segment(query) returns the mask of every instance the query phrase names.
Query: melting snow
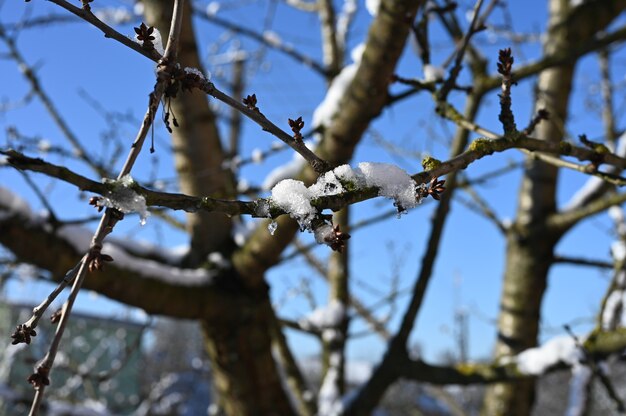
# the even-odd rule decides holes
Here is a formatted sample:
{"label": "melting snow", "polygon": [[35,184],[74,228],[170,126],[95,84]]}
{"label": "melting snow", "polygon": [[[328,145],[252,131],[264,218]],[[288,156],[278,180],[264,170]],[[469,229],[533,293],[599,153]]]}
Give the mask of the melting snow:
{"label": "melting snow", "polygon": [[140,216],[140,223],[144,225],[147,218],[150,214],[147,209],[145,198],[131,189],[134,183],[133,179],[130,175],[126,175],[119,180],[114,181],[105,178],[104,183],[111,184],[113,185],[113,190],[109,192],[99,200],[99,205],[114,208],[124,213],[137,212]]}
{"label": "melting snow", "polygon": [[[193,74],[198,76],[202,79],[207,79],[202,71],[197,68],[191,67],[185,67],[184,70],[185,73],[189,74]],[[208,78],[210,79],[210,74],[208,74],[209,76]]]}
{"label": "melting snow", "polygon": [[311,203],[314,198],[339,194],[345,191],[342,181],[349,182],[356,187],[375,187],[379,189],[378,194],[395,200],[395,205],[402,211],[414,207],[420,202],[416,190],[417,185],[407,172],[393,165],[380,163],[362,162],[354,169],[347,165],[340,166],[322,175],[316,183],[307,188],[303,182],[291,179],[282,180],[271,189],[271,201],[277,206],[287,212],[292,218],[296,219],[302,228],[309,228],[312,221],[318,213]]}

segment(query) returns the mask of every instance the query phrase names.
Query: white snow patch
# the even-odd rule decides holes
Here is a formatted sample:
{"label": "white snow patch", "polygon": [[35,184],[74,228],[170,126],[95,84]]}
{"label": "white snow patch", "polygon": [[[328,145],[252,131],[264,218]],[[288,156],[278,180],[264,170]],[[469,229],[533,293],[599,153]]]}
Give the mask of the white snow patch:
{"label": "white snow patch", "polygon": [[329,366],[320,389],[318,399],[318,416],[338,416],[342,412],[344,407],[341,399],[341,395],[338,389],[339,379],[341,375],[339,369],[341,361],[341,356],[339,352],[331,352],[329,359]]}
{"label": "white snow patch", "polygon": [[569,384],[570,385],[567,409],[566,408],[565,416],[582,416],[585,412],[585,404],[587,400],[587,387],[593,373],[589,367],[578,364],[572,366],[571,376]]}
{"label": "white snow patch", "polygon": [[97,18],[110,26],[124,24],[132,21],[134,17],[133,13],[125,7],[107,7],[96,10],[94,13]]}
{"label": "white snow patch", "polygon": [[445,75],[445,69],[442,67],[435,66],[431,64],[426,64],[423,69],[425,82],[431,82],[440,81],[444,79]]}
{"label": "white snow patch", "polygon": [[403,210],[415,207],[418,203],[416,188],[416,183],[406,171],[394,165],[379,163],[363,162],[358,164],[358,170],[363,177],[367,186],[372,186],[379,187],[379,195],[394,199],[399,210]]}
{"label": "white snow patch", "polygon": [[299,320],[299,323],[302,328],[310,330],[322,330],[328,328],[337,328],[346,317],[346,307],[341,301],[333,300],[324,306],[317,308],[306,317]]}
{"label": "white snow patch", "polygon": [[147,209],[145,198],[131,189],[134,183],[134,179],[129,174],[124,176],[119,180],[104,179],[104,183],[113,184],[113,190],[105,194],[98,202],[98,206],[102,206],[114,208],[124,213],[137,212],[140,216],[140,221],[141,225],[145,225],[147,219],[150,214]]}
{"label": "white snow patch", "polygon": [[579,363],[583,355],[577,346],[575,341],[570,335],[555,337],[539,347],[527,349],[516,356],[514,360],[517,364],[518,369],[521,373],[531,375],[541,375],[550,367],[562,362],[571,366]]}
{"label": "white snow patch", "polygon": [[225,269],[229,268],[231,264],[229,260],[224,257],[222,253],[218,252],[213,252],[208,255],[208,260],[219,268],[221,269]]}
{"label": "white snow patch", "polygon": [[213,16],[217,14],[221,6],[221,4],[220,3],[216,1],[212,1],[207,5],[206,12],[208,16]]}
{"label": "white snow patch", "polygon": [[33,215],[28,203],[16,194],[4,187],[0,186],[0,220],[3,220],[14,215],[21,215],[27,217],[29,217]]}
{"label": "white snow patch", "polygon": [[[112,242],[105,242],[102,249],[102,253],[107,254],[113,257],[115,265],[119,268],[135,272],[148,278],[153,278],[160,281],[188,286],[203,286],[211,283],[213,274],[203,269],[184,269],[147,259],[139,258],[131,255],[118,245]],[[65,226],[57,230],[57,235],[67,241],[79,252],[86,252],[89,248],[93,233],[88,229],[77,226]]]}
{"label": "white snow patch", "polygon": [[626,257],[626,244],[622,241],[614,241],[611,245],[611,252],[612,256],[616,261],[620,261],[625,259]]}
{"label": "white snow patch", "polygon": [[[601,179],[595,176],[591,176],[585,183],[571,198],[565,205],[565,210],[571,210],[583,205],[598,192],[605,182]],[[618,138],[616,149],[612,149],[610,145],[606,146],[619,157],[626,157],[626,132]],[[613,166],[607,168],[607,173],[613,174],[617,173],[617,169]]]}
{"label": "white snow patch", "polygon": [[188,74],[192,74],[198,76],[203,80],[210,79],[210,74],[206,74],[209,76],[207,77],[205,77],[205,75],[202,71],[197,68],[191,67],[185,67],[184,70],[184,72]]}
{"label": "white snow patch", "polygon": [[38,150],[43,153],[47,153],[52,147],[51,143],[48,140],[42,139],[38,141],[37,146]]}
{"label": "white snow patch", "polygon": [[626,310],[624,306],[626,305],[626,293],[622,290],[618,289],[612,291],[607,298],[602,313],[602,326],[604,330],[612,330],[615,323],[617,323],[622,327],[626,321]]}
{"label": "white snow patch", "polygon": [[334,78],[328,90],[324,99],[313,112],[312,127],[317,128],[321,126],[328,126],[340,108],[340,102],[355,76],[365,48],[365,44],[361,43],[352,50],[351,55],[353,63],[344,67],[340,73]]}
{"label": "white snow patch", "polygon": [[275,32],[267,30],[263,32],[263,39],[270,45],[276,47],[280,46],[282,43],[282,41],[279,35]]}
{"label": "white snow patch", "polygon": [[273,187],[271,193],[271,199],[280,208],[289,213],[290,216],[298,221],[302,227],[307,227],[315,216],[317,211],[311,204],[311,194],[303,182],[290,179],[284,179]]}
{"label": "white snow patch", "polygon": [[375,17],[378,13],[380,6],[380,0],[365,0],[366,9],[368,10],[369,14]]}
{"label": "white snow patch", "polygon": [[[279,182],[271,189],[271,202],[286,212],[293,218],[297,220],[302,228],[309,228],[312,221],[317,214],[317,210],[311,205],[311,200],[319,197],[339,194],[345,191],[341,181],[350,181],[356,187],[378,187],[378,195],[394,199],[396,206],[400,212],[414,207],[420,202],[416,190],[417,185],[408,173],[394,165],[381,163],[361,162],[355,170],[346,165],[340,166],[318,178],[316,183],[307,188],[303,182],[291,179],[286,179]],[[320,236],[327,230],[321,229]]]}
{"label": "white snow patch", "polygon": [[264,159],[264,155],[261,149],[256,148],[252,151],[251,155],[251,159],[254,163],[258,164],[262,163]]}

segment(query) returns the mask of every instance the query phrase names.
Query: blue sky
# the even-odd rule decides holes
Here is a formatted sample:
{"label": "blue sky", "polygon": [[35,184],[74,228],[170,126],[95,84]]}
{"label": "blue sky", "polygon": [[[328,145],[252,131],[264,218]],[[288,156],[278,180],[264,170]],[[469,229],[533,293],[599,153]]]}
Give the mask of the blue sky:
{"label": "blue sky", "polygon": [[[101,107],[139,119],[145,110],[148,95],[154,83],[154,63],[111,40],[83,22],[62,24],[22,31],[17,43],[27,62],[36,67],[43,86],[79,138],[95,153],[107,156],[112,150],[102,143],[103,132],[116,133],[128,144],[133,138],[139,123],[123,122],[113,125],[83,99],[85,90]],[[470,321],[470,353],[472,358],[488,357],[496,334],[492,320],[497,316],[504,260],[505,241],[493,225],[458,202],[453,205],[432,280],[412,340],[421,345],[426,358],[437,359],[443,350],[453,348],[452,327],[455,307],[467,309]],[[356,281],[352,289],[368,305],[373,305],[388,291],[395,271],[401,288],[409,288],[417,275],[435,202],[431,200],[409,213],[354,232],[351,240],[352,268]],[[390,108],[372,124],[353,160],[355,164],[362,161],[394,163],[414,174],[421,170],[419,159],[410,155],[425,152],[443,160],[447,157],[446,145],[455,127],[439,119],[428,94],[420,94]],[[256,93],[264,115],[287,128],[286,120],[301,115],[308,124],[313,111],[326,93],[323,78],[278,52],[266,50],[261,61],[253,58],[259,50],[257,43],[244,39],[239,47],[251,53],[250,80],[245,93]],[[544,305],[544,337],[560,331],[562,324],[593,317],[608,283],[607,272],[556,265],[552,270]],[[260,31],[267,29],[277,33],[283,41],[296,45],[299,51],[320,59],[318,17],[293,10],[279,2],[271,19],[269,2],[243,1],[221,9],[217,15]],[[599,101],[598,95],[589,95],[598,81],[597,58],[589,55],[579,65],[571,109],[570,139],[586,132],[592,139],[603,135],[600,116],[589,109],[589,102]],[[603,214],[581,224],[558,245],[557,253],[609,260],[610,222]],[[37,99],[0,114],[0,128],[16,126],[23,135],[40,137],[54,145],[65,145],[64,138]],[[325,286],[300,259],[274,269],[268,276],[275,300],[281,299],[302,278],[309,279],[318,304],[325,303]],[[40,176],[34,176],[49,196],[60,218],[84,217],[94,213],[74,189]],[[481,195],[490,202],[501,218],[513,218],[520,170],[515,170],[478,189]],[[151,219],[141,228],[136,218],[129,217],[115,230],[115,236],[138,238],[173,247],[186,243],[185,236]],[[172,177],[172,162],[167,150],[167,132],[156,123],[157,151],[154,156],[144,151],[132,176],[140,180]],[[197,20],[202,53],[218,87],[227,89],[220,74],[229,69],[209,65],[214,56],[234,48],[234,41],[220,29]],[[537,33],[545,27],[547,8],[544,1],[510,1],[510,12],[516,32]],[[3,22],[13,22],[25,15],[68,14],[48,1],[3,2],[0,17]],[[0,102],[13,102],[29,91],[13,61],[0,60],[0,72],[3,76]],[[513,89],[513,107],[519,126],[524,126],[531,116],[533,80],[525,80]],[[267,150],[276,140],[248,122],[244,127],[241,156],[249,157],[255,149]],[[291,153],[285,152],[268,158],[263,164],[244,165],[240,173],[252,184],[258,184],[272,168],[291,159]],[[490,157],[472,165],[466,173],[471,179],[521,159],[520,153],[512,151]],[[350,355],[355,358],[376,359],[385,344],[371,334],[350,343]],[[490,60],[489,68],[494,73],[497,50],[512,44],[488,31],[474,39]],[[0,183],[24,195],[38,210],[42,207],[17,173],[5,168],[0,169]],[[437,65],[447,58],[453,47],[437,23],[431,31],[433,64]],[[47,294],[47,288],[29,283],[14,283],[7,288],[9,297],[37,301]],[[497,118],[497,90],[489,95],[477,121],[489,129],[501,131]],[[354,222],[392,208],[392,201],[378,199],[360,204],[352,210]],[[579,174],[564,172],[558,198],[563,204],[587,178]],[[404,77],[422,77],[421,63],[409,48],[397,71]],[[352,47],[361,42],[371,18],[361,6],[348,44]],[[280,314],[295,319],[311,311],[301,295],[286,302]],[[536,42],[513,48],[517,66],[540,56],[540,44]],[[121,313],[119,307],[87,297],[80,307],[97,313]],[[316,352],[316,344],[305,335],[291,334],[290,340],[302,356]],[[612,66],[614,81],[624,83],[625,56],[621,48]],[[394,155],[383,149],[372,133],[379,134],[402,150]],[[401,296],[390,326],[396,325],[408,295]],[[94,6],[124,6],[129,2],[96,0]],[[71,162],[71,167],[82,173],[94,177],[85,167]],[[122,25],[117,30],[132,37],[132,25]],[[493,21],[502,24],[506,19],[497,9]],[[329,253],[325,246],[315,250],[322,257]],[[467,11],[472,2],[462,1],[459,8]],[[356,321],[354,330],[360,334],[365,327]],[[452,99],[459,106],[463,98],[457,94]],[[51,156],[42,155],[55,163],[64,162]],[[625,126],[623,118],[618,117],[618,128]],[[623,106],[624,98],[616,99],[616,106]],[[590,326],[579,326],[574,328],[582,332]],[[310,235],[300,235],[306,241],[311,241]],[[460,82],[469,79],[463,73]]]}

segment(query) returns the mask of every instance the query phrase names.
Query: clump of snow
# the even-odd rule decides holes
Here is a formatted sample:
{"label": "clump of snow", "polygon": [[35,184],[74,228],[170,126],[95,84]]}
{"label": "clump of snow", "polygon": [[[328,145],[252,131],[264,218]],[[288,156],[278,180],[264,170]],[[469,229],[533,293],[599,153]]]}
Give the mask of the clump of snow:
{"label": "clump of snow", "polygon": [[339,352],[331,352],[329,359],[329,367],[323,381],[319,392],[318,401],[318,414],[328,416],[338,416],[343,410],[343,403],[341,399],[341,395],[338,389],[339,381],[341,375],[340,370],[341,356]]}
{"label": "clump of snow", "polygon": [[303,182],[290,179],[284,179],[272,188],[271,199],[280,208],[289,213],[290,216],[298,221],[301,226],[306,228],[314,218],[317,211],[311,204],[311,194]]}
{"label": "clump of snow", "polygon": [[276,47],[281,45],[282,41],[279,35],[275,32],[267,30],[263,32],[263,39],[270,45]]}
{"label": "clump of snow", "polygon": [[[626,304],[626,293],[622,290],[618,289],[612,291],[607,298],[602,313],[602,328],[605,330],[610,330],[615,329],[615,325],[619,324],[623,326],[626,321],[626,308],[624,307]],[[624,274],[622,273],[622,279]]]}
{"label": "clump of snow", "polygon": [[202,71],[197,68],[191,67],[185,67],[184,70],[184,72],[188,74],[192,74],[198,76],[203,80],[210,79],[210,74],[206,74],[209,76],[207,77],[205,77],[205,75]]}
{"label": "clump of snow", "polygon": [[341,12],[337,20],[336,26],[337,38],[343,48],[349,29],[349,28],[354,16],[357,11],[357,0],[345,0],[342,7]]}
{"label": "clump of snow", "polygon": [[38,141],[37,146],[38,150],[43,153],[47,153],[52,147],[51,143],[48,141],[44,139],[42,139]]}
{"label": "clump of snow", "polygon": [[95,16],[100,20],[109,25],[117,25],[124,24],[130,22],[134,18],[133,14],[125,7],[107,7],[99,9],[94,12]]}
{"label": "clump of snow", "polygon": [[226,269],[230,267],[230,261],[224,257],[222,253],[218,252],[212,252],[207,257],[210,263],[214,264],[216,266],[220,269]]}
{"label": "clump of snow", "polygon": [[346,317],[346,308],[344,304],[337,300],[332,300],[325,306],[317,308],[304,318],[299,321],[301,327],[308,330],[322,330],[328,328],[337,328]]}
{"label": "clump of snow", "polygon": [[583,358],[583,354],[572,337],[563,335],[552,339],[539,347],[527,349],[516,356],[514,360],[517,364],[517,368],[521,373],[529,375],[541,375],[550,367],[562,362],[571,366],[577,364]]}
{"label": "clump of snow", "polygon": [[415,207],[419,203],[416,188],[416,183],[406,171],[394,165],[379,163],[363,162],[358,164],[358,171],[362,176],[367,186],[379,188],[379,195],[394,199],[396,205],[400,211]]}
{"label": "clump of snow", "polygon": [[366,0],[365,2],[366,8],[370,15],[374,16],[374,18],[377,14],[379,10],[380,6],[380,0]]}
{"label": "clump of snow", "polygon": [[252,151],[251,155],[251,159],[254,163],[258,164],[262,163],[264,159],[264,155],[261,149],[256,148]]}
{"label": "clump of snow", "polygon": [[445,76],[445,69],[442,67],[435,66],[431,64],[426,64],[423,69],[424,75],[424,80],[427,82],[434,82],[443,80]]}
{"label": "clump of snow", "polygon": [[250,188],[250,186],[249,182],[245,179],[240,179],[237,183],[237,190],[239,193],[243,193],[247,192]]}
{"label": "clump of snow", "polygon": [[208,16],[212,16],[216,15],[219,10],[221,6],[221,4],[220,3],[216,1],[212,1],[207,5],[206,12]]}
{"label": "clump of snow", "polygon": [[[271,202],[286,212],[293,218],[297,220],[303,229],[310,229],[311,221],[319,214],[310,201],[320,197],[340,194],[345,191],[342,181],[350,182],[355,187],[378,187],[378,195],[394,199],[394,204],[400,212],[414,207],[420,202],[416,189],[417,185],[408,173],[394,165],[380,163],[362,162],[355,170],[346,165],[340,166],[322,175],[314,184],[307,188],[303,182],[291,179],[286,179],[279,182],[271,189]],[[322,228],[319,232],[321,236],[327,229]]]}
{"label": "clump of snow", "polygon": [[124,213],[137,212],[140,216],[140,223],[144,225],[147,218],[150,214],[147,209],[145,197],[136,193],[132,188],[135,182],[133,178],[128,174],[117,180],[104,179],[104,183],[113,185],[113,190],[108,192],[99,200],[98,205],[107,207],[114,208]]}
{"label": "clump of snow", "polygon": [[580,364],[576,364],[572,366],[571,376],[569,384],[570,385],[567,409],[566,408],[565,416],[584,416],[586,405],[588,392],[587,388],[593,374],[593,371],[588,367]]}
{"label": "clump of snow", "polygon": [[362,57],[365,46],[363,43],[358,45],[352,50],[351,55],[353,63],[344,67],[340,73],[333,80],[328,90],[324,99],[316,109],[313,114],[312,125],[313,128],[330,125],[331,121],[338,112],[341,99],[342,99],[355,76]]}
{"label": "clump of snow", "polygon": [[319,177],[315,183],[309,187],[309,191],[313,197],[317,197],[325,195],[335,195],[344,192],[344,189],[339,180],[339,179],[334,171],[329,171]]}
{"label": "clump of snow", "polygon": [[611,245],[611,253],[614,259],[618,261],[619,261],[623,260],[626,256],[626,246],[624,242],[622,241],[614,241]]}

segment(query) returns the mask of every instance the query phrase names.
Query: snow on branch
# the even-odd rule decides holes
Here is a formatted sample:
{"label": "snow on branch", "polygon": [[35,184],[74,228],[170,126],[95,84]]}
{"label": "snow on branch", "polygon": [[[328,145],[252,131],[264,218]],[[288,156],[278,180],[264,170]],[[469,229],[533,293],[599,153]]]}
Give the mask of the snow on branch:
{"label": "snow on branch", "polygon": [[140,216],[140,221],[141,225],[145,225],[147,218],[150,214],[147,209],[145,197],[135,192],[132,187],[136,184],[130,173],[117,180],[104,179],[104,183],[110,186],[111,190],[106,193],[103,197],[95,201],[96,206],[113,208],[125,213],[137,212]]}
{"label": "snow on branch", "polygon": [[[193,269],[184,269],[153,260],[146,259],[130,254],[123,246],[110,240],[103,244],[102,251],[115,259],[116,267],[134,272],[144,277],[179,286],[204,286],[212,283],[213,273],[201,268]],[[19,216],[25,224],[42,225],[47,225],[47,217],[33,213],[27,203],[6,188],[0,187],[0,221],[15,216]],[[78,252],[85,252],[89,250],[93,232],[83,227],[72,225],[59,226],[55,231],[56,236],[68,243]]]}
{"label": "snow on branch", "polygon": [[584,354],[578,346],[575,339],[568,335],[564,335],[553,338],[541,346],[525,350],[513,358],[513,362],[517,364],[517,368],[520,373],[528,375],[540,375],[546,372],[549,368],[561,363],[573,366],[577,364],[584,358]]}

